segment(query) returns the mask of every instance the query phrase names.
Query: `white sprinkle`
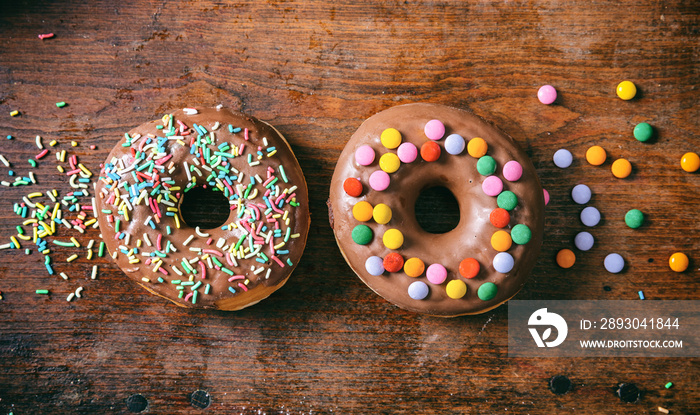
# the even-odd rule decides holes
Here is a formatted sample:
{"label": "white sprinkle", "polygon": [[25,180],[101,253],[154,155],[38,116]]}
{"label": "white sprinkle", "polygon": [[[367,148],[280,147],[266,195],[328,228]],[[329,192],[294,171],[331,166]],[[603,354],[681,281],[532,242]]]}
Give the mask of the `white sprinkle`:
{"label": "white sprinkle", "polygon": [[143,239],[150,248],[152,245],[152,244],[149,238],[147,233],[144,233],[143,235]]}
{"label": "white sprinkle", "polygon": [[183,243],[184,246],[186,246],[191,242],[194,237],[194,235],[190,235]]}
{"label": "white sprinkle", "polygon": [[217,130],[219,128],[220,124],[220,123],[218,120],[211,129],[213,131]]}
{"label": "white sprinkle", "polygon": [[198,236],[203,237],[209,237],[209,234],[207,233],[201,232],[199,226],[197,226],[196,228],[195,226],[195,231]]}
{"label": "white sprinkle", "polygon": [[193,115],[198,114],[198,113],[197,109],[193,108],[184,108],[183,111],[186,115]]}
{"label": "white sprinkle", "polygon": [[92,269],[91,278],[93,280],[95,280],[97,276],[98,268],[98,266],[97,265],[93,265]]}
{"label": "white sprinkle", "polygon": [[43,139],[38,135],[37,134],[35,141],[38,148],[43,150],[44,148],[41,140]]}
{"label": "white sprinkle", "polygon": [[175,273],[181,276],[183,275],[182,271],[180,271],[176,265],[171,265],[171,267]]}
{"label": "white sprinkle", "polygon": [[268,268],[266,274],[265,279],[269,279],[271,271],[271,268]]}
{"label": "white sprinkle", "polygon": [[224,107],[223,106],[222,104],[218,104],[216,107],[217,110],[219,110]]}
{"label": "white sprinkle", "polygon": [[217,248],[221,249],[226,242],[227,241],[223,238],[219,238],[219,239],[216,244]]}
{"label": "white sprinkle", "polygon": [[11,167],[10,164],[6,158],[2,155],[0,155],[0,160],[7,168]]}
{"label": "white sprinkle", "polygon": [[36,179],[33,172],[29,172],[29,175],[28,173],[31,182],[34,184],[36,184]]}
{"label": "white sprinkle", "polygon": [[82,286],[78,287],[75,291],[75,293],[76,297],[80,298],[82,297],[81,294],[82,290],[83,292],[83,287]]}
{"label": "white sprinkle", "polygon": [[67,297],[66,300],[68,302],[72,301],[75,295],[72,291]]}
{"label": "white sprinkle", "polygon": [[65,280],[68,280],[69,279],[67,275],[65,273],[61,272],[59,275]]}

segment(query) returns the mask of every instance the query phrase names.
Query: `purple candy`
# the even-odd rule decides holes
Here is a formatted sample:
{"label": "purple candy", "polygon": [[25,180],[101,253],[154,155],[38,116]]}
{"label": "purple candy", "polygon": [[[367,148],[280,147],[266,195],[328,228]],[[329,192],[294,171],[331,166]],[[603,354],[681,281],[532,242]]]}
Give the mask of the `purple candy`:
{"label": "purple candy", "polygon": [[417,300],[421,300],[425,299],[428,295],[430,291],[428,285],[421,281],[415,281],[409,285],[408,289],[408,293],[411,298]]}
{"label": "purple candy", "polygon": [[458,134],[451,134],[446,138],[445,143],[445,149],[449,154],[453,155],[457,155],[462,153],[466,146],[464,138]]}
{"label": "purple candy", "polygon": [[382,258],[375,256],[371,256],[366,260],[365,265],[366,270],[370,275],[377,276],[382,275],[385,271]]}

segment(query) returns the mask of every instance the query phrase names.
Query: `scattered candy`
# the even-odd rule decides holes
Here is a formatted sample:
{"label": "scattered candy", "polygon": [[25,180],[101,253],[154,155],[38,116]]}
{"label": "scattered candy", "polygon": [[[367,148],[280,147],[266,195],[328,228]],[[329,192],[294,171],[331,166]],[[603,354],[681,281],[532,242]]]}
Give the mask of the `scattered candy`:
{"label": "scattered candy", "polygon": [[594,207],[589,206],[585,208],[581,211],[580,218],[583,224],[589,227],[595,226],[599,223],[601,219],[601,215],[599,211]]}
{"label": "scattered candy", "polygon": [[481,175],[486,176],[492,175],[496,170],[497,164],[494,158],[490,156],[486,155],[479,158],[477,162],[477,170]]}
{"label": "scattered candy", "polygon": [[653,137],[653,129],[647,122],[643,122],[636,125],[633,131],[633,134],[636,139],[641,142],[645,142],[649,140]]}
{"label": "scattered candy", "polygon": [[637,228],[641,227],[644,221],[644,214],[640,210],[636,209],[630,209],[625,215],[625,222],[627,226],[633,229],[637,229]]}
{"label": "scattered candy", "polygon": [[531,239],[532,233],[530,229],[527,225],[521,224],[516,224],[511,230],[511,237],[513,242],[519,245],[523,245],[528,243]]}
{"label": "scattered candy", "polygon": [[556,101],[557,95],[557,91],[553,86],[549,85],[544,85],[539,88],[537,95],[539,101],[543,104],[547,105],[551,104]]}
{"label": "scattered candy", "polygon": [[383,274],[385,270],[383,265],[383,261],[380,257],[376,256],[370,256],[365,263],[365,268],[368,273],[373,276],[378,276]]}
{"label": "scattered candy", "polygon": [[624,100],[630,100],[635,97],[637,90],[635,84],[630,81],[625,80],[619,83],[616,90],[618,97]]}
{"label": "scattered candy", "polygon": [[373,208],[369,202],[363,201],[359,201],[354,205],[352,210],[353,216],[356,220],[363,222],[369,221],[373,216]]}
{"label": "scattered candy", "polygon": [[589,232],[580,232],[575,236],[574,241],[576,248],[582,251],[588,251],[593,247],[594,243],[594,238]]}
{"label": "scattered candy", "polygon": [[440,156],[441,152],[441,147],[436,143],[432,141],[424,143],[421,147],[420,152],[421,156],[425,161],[429,162],[433,162],[438,160]]}
{"label": "scattered candy", "polygon": [[379,165],[382,170],[388,173],[392,173],[396,172],[399,168],[401,163],[399,158],[396,154],[392,153],[385,153],[380,157],[379,161]]}
{"label": "scattered candy", "polygon": [[440,140],[444,136],[445,132],[445,127],[443,123],[436,119],[427,122],[424,128],[425,135],[431,140]]}
{"label": "scattered candy", "polygon": [[372,241],[373,237],[373,233],[371,229],[366,225],[361,224],[356,226],[353,230],[351,234],[352,238],[354,242],[360,245],[367,245]]}
{"label": "scattered candy", "polygon": [[472,258],[466,258],[460,262],[459,269],[460,274],[465,278],[470,279],[475,277],[478,275],[480,268],[480,264],[476,259]]}
{"label": "scattered candy", "polygon": [[400,248],[403,244],[404,238],[403,234],[397,229],[392,228],[385,231],[382,239],[385,246],[389,249],[395,250]]}
{"label": "scattered candy", "polygon": [[380,203],[375,206],[372,213],[372,216],[376,223],[381,224],[386,224],[391,220],[392,216],[392,212],[390,207],[386,204]]}
{"label": "scattered candy", "polygon": [[400,145],[397,150],[397,154],[399,158],[402,163],[411,163],[416,160],[418,153],[418,149],[414,144],[406,142]]}
{"label": "scattered candy", "polygon": [[391,149],[397,148],[401,144],[402,138],[401,133],[397,130],[393,128],[389,128],[384,130],[381,134],[380,139],[381,142],[386,148]]}
{"label": "scattered candy", "polygon": [[358,179],[354,178],[347,178],[344,182],[343,187],[344,191],[350,196],[354,197],[358,197],[362,194],[363,188],[362,184]]}
{"label": "scattered candy", "polygon": [[618,273],[623,270],[624,266],[625,266],[625,262],[622,256],[616,253],[611,253],[606,256],[604,260],[604,266],[607,271],[611,273]]}
{"label": "scattered candy", "polygon": [[449,297],[453,299],[459,299],[465,296],[467,291],[467,286],[463,281],[459,280],[451,280],[446,287],[446,292]]}
{"label": "scattered candy", "polygon": [[458,155],[462,153],[466,147],[466,143],[464,139],[461,135],[457,134],[451,134],[446,138],[445,143],[445,149],[449,154],[454,155]]}
{"label": "scattered candy", "polygon": [[384,268],[388,272],[398,272],[403,268],[404,264],[404,259],[400,254],[395,252],[391,252],[384,258],[383,263]]}
{"label": "scattered candy", "polygon": [[682,272],[686,271],[689,265],[689,259],[686,254],[680,252],[676,252],[670,256],[669,261],[669,265],[672,270],[676,272]]}
{"label": "scattered candy", "polygon": [[565,149],[559,149],[554,153],[553,160],[555,165],[560,168],[568,168],[572,164],[573,160],[573,156],[571,152]]}
{"label": "scattered candy", "polygon": [[681,166],[684,171],[691,173],[696,172],[700,167],[700,156],[696,153],[692,152],[688,152],[683,155],[681,159]]}
{"label": "scattered candy", "polygon": [[467,145],[467,150],[469,155],[477,159],[482,157],[487,154],[488,146],[484,139],[479,137],[475,137],[470,140]]}
{"label": "scattered candy", "polygon": [[499,252],[494,258],[493,262],[493,266],[496,271],[504,274],[509,272],[513,269],[514,265],[514,258],[509,253],[505,252]]}
{"label": "scattered candy", "polygon": [[443,283],[446,279],[447,275],[447,271],[443,265],[439,264],[431,264],[426,271],[426,276],[429,282],[438,285]]}
{"label": "scattered candy", "polygon": [[556,258],[556,263],[562,268],[567,269],[572,267],[575,263],[576,258],[574,252],[569,249],[562,249],[557,253]]}
{"label": "scattered candy", "polygon": [[424,282],[420,281],[415,281],[409,285],[408,290],[408,294],[412,299],[419,300],[423,300],[428,296],[429,292],[429,287]]}
{"label": "scattered candy", "polygon": [[404,272],[410,277],[418,277],[424,273],[425,267],[423,261],[418,258],[413,257],[405,261],[404,266]]}
{"label": "scattered candy", "polygon": [[589,187],[583,184],[579,184],[574,187],[571,194],[573,200],[578,204],[585,204],[589,202],[591,198],[592,193]]}
{"label": "scattered candy", "polygon": [[489,196],[498,196],[502,192],[503,188],[503,183],[499,177],[494,175],[492,176],[488,176],[482,183],[482,189],[485,194]]}
{"label": "scattered candy", "polygon": [[625,159],[621,158],[613,162],[611,170],[614,176],[618,178],[626,178],[631,174],[632,170],[632,166],[630,162]]}
{"label": "scattered candy", "polygon": [[390,178],[389,174],[381,170],[377,170],[371,174],[369,180],[369,184],[372,189],[376,191],[382,191],[388,188],[390,184]]}
{"label": "scattered candy", "polygon": [[364,166],[368,166],[372,164],[375,158],[375,151],[368,145],[362,145],[356,150],[355,155],[355,159],[358,164]]}
{"label": "scattered candy", "polygon": [[518,161],[512,160],[506,163],[503,168],[503,172],[502,173],[505,179],[511,182],[517,181],[522,177],[523,169],[522,165]]}
{"label": "scattered candy", "polygon": [[595,145],[589,148],[586,153],[586,159],[588,163],[594,166],[598,166],[603,164],[606,161],[607,155],[606,151],[600,146]]}
{"label": "scattered candy", "polygon": [[488,301],[492,299],[496,296],[497,292],[497,285],[491,282],[487,282],[478,287],[477,294],[478,298],[484,301]]}

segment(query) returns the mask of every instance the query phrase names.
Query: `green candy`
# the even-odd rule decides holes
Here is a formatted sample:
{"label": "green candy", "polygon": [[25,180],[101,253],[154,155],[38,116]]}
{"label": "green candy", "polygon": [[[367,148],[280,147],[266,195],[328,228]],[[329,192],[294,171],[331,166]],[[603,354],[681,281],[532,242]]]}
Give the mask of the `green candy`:
{"label": "green candy", "polygon": [[637,140],[641,142],[645,142],[651,139],[653,135],[653,128],[647,123],[643,122],[636,125],[633,132],[634,136]]}
{"label": "green candy", "polygon": [[513,242],[520,245],[527,244],[530,240],[532,235],[531,231],[527,225],[521,224],[516,224],[511,231],[511,237]]}
{"label": "green candy", "polygon": [[511,191],[506,190],[500,193],[497,198],[497,205],[501,208],[510,211],[514,209],[517,205],[518,201],[517,196]]}
{"label": "green candy", "polygon": [[492,175],[496,169],[496,162],[494,158],[490,156],[486,155],[478,159],[477,164],[477,170],[481,175],[486,176]]}
{"label": "green candy", "polygon": [[357,225],[352,232],[352,238],[354,242],[360,245],[366,245],[371,242],[373,237],[373,233],[371,229],[366,225]]}
{"label": "green candy", "polygon": [[486,301],[493,299],[496,295],[498,290],[496,284],[490,282],[486,282],[479,287],[477,293],[478,296],[481,300]]}
{"label": "green candy", "polygon": [[640,210],[636,209],[632,209],[625,214],[625,222],[627,226],[633,229],[637,229],[637,228],[641,227],[644,221],[644,214]]}

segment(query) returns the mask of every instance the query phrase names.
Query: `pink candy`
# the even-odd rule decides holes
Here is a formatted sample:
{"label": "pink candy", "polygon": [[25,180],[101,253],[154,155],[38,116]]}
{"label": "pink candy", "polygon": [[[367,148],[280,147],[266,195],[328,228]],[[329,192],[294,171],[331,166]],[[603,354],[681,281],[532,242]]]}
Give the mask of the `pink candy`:
{"label": "pink candy", "polygon": [[553,103],[557,99],[557,94],[556,90],[553,86],[549,85],[543,85],[538,91],[538,98],[541,103],[548,105]]}
{"label": "pink candy", "polygon": [[502,192],[503,188],[503,183],[499,177],[495,176],[488,176],[482,183],[482,189],[486,195],[491,196],[498,196]]}
{"label": "pink candy", "polygon": [[424,128],[425,135],[432,140],[440,140],[444,136],[445,132],[445,127],[443,123],[436,119],[434,119],[427,122]]}
{"label": "pink candy", "polygon": [[402,163],[409,163],[413,162],[417,158],[418,152],[417,147],[413,144],[408,142],[404,142],[399,146],[397,150],[397,154],[399,158]]}
{"label": "pink candy", "polygon": [[377,170],[370,175],[369,180],[369,184],[372,189],[376,191],[382,191],[389,187],[390,182],[390,178],[389,174],[381,170]]}
{"label": "pink candy", "polygon": [[506,163],[503,168],[503,175],[506,180],[513,182],[518,180],[521,178],[523,171],[522,165],[518,162],[514,160],[511,160]]}
{"label": "pink candy", "polygon": [[441,284],[446,280],[447,274],[445,267],[440,264],[432,264],[426,269],[426,274],[428,281],[434,284]]}
{"label": "pink candy", "polygon": [[373,149],[368,145],[363,145],[358,148],[355,153],[355,158],[357,163],[363,166],[367,166],[373,163],[375,157],[375,153]]}
{"label": "pink candy", "polygon": [[548,204],[550,200],[550,196],[547,190],[545,189],[543,189],[543,192],[545,205],[549,205]]}

